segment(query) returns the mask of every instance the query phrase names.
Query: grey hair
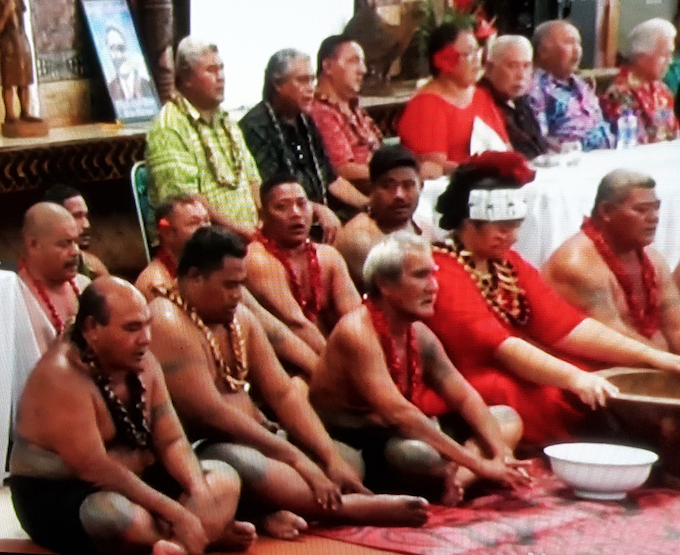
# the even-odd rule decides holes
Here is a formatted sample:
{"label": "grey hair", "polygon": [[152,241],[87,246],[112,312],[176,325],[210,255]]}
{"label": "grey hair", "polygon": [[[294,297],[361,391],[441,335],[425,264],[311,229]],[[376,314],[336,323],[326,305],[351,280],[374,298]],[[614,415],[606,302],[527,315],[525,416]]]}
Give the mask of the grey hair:
{"label": "grey hair", "polygon": [[636,57],[637,55],[651,52],[655,50],[659,38],[664,37],[674,40],[677,33],[675,26],[667,20],[660,18],[653,18],[639,24],[632,29],[627,38],[627,43],[628,47],[627,52],[630,57]]}
{"label": "grey hair", "polygon": [[364,286],[369,297],[376,298],[380,297],[380,291],[376,283],[376,278],[382,278],[390,282],[396,282],[401,278],[405,258],[408,253],[414,250],[431,252],[431,245],[427,240],[408,231],[398,231],[390,234],[371,249],[364,263],[362,274]]}
{"label": "grey hair", "polygon": [[530,55],[533,55],[533,48],[530,40],[521,35],[502,35],[494,40],[491,44],[487,53],[487,62],[493,62],[502,57],[507,49],[513,46],[523,47],[529,51]]}
{"label": "grey hair", "polygon": [[633,189],[641,188],[650,189],[654,188],[656,184],[653,178],[646,174],[626,169],[615,169],[604,176],[599,184],[593,208],[590,216],[594,218],[599,218],[598,210],[602,203],[609,202],[615,204],[624,200]]}
{"label": "grey hair", "polygon": [[218,49],[216,45],[212,43],[208,43],[198,38],[191,36],[187,36],[178,43],[175,61],[175,69],[178,80],[184,76],[191,73],[200,58],[207,52],[217,53]]}
{"label": "grey hair", "polygon": [[533,46],[534,51],[538,54],[540,50],[544,47],[546,40],[555,28],[560,26],[567,25],[574,27],[572,23],[567,20],[557,19],[559,20],[552,20],[546,21],[538,25],[534,31],[531,41]]}
{"label": "grey hair", "polygon": [[305,60],[310,61],[310,56],[293,48],[287,48],[279,51],[272,55],[267,64],[264,75],[263,100],[271,102],[274,98],[275,90],[276,85],[280,84],[290,72],[291,65],[296,61],[301,60]]}

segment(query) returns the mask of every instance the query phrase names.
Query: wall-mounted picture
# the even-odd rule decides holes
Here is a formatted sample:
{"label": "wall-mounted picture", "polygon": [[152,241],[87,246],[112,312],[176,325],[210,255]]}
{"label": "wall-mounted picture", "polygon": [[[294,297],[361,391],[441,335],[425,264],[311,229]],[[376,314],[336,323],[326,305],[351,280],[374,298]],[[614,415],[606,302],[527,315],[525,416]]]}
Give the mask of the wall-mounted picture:
{"label": "wall-mounted picture", "polygon": [[159,99],[142,52],[127,0],[81,0],[88,25],[114,108],[117,119],[122,122],[141,121],[153,118],[160,109]]}

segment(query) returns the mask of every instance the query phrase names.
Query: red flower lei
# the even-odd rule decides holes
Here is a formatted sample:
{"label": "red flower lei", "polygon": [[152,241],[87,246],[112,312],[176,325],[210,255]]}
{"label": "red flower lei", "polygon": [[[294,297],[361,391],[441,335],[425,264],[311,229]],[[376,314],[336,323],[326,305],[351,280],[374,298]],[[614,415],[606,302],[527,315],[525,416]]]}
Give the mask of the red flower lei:
{"label": "red flower lei", "polygon": [[656,271],[651,261],[643,249],[637,250],[637,255],[641,265],[643,288],[646,294],[646,307],[633,293],[633,280],[618,257],[611,249],[600,232],[590,218],[585,218],[581,228],[584,233],[593,243],[596,249],[616,278],[624,293],[627,305],[635,328],[644,336],[650,338],[660,329],[660,315],[658,295],[658,285],[656,277]]}
{"label": "red flower lei", "polygon": [[369,299],[365,298],[364,303],[369,313],[374,328],[379,338],[387,365],[392,379],[405,398],[417,406],[424,391],[422,362],[418,348],[413,323],[409,326],[407,334],[406,357],[406,364],[402,363],[396,352],[396,345],[385,316],[381,309]]}
{"label": "red flower lei", "polygon": [[165,268],[172,279],[176,279],[177,275],[177,264],[167,249],[161,246],[156,253],[156,258]]}
{"label": "red flower lei", "polygon": [[[47,291],[43,283],[35,279],[28,269],[24,261],[19,263],[19,268],[24,270],[26,274],[41,300],[48,310],[49,319],[59,337],[63,332],[66,324],[59,314],[55,306],[51,300]],[[69,283],[77,300],[80,295],[80,291],[75,281],[75,278],[70,278]]]}
{"label": "red flower lei", "polygon": [[275,242],[268,238],[260,231],[258,231],[254,240],[261,243],[267,251],[281,262],[287,272],[289,284],[293,295],[306,317],[312,322],[316,322],[322,303],[322,292],[321,271],[316,248],[311,241],[307,238],[305,245],[307,268],[309,274],[310,290],[309,296],[305,299],[303,295],[301,282],[300,278],[293,267],[289,256],[281,250]]}

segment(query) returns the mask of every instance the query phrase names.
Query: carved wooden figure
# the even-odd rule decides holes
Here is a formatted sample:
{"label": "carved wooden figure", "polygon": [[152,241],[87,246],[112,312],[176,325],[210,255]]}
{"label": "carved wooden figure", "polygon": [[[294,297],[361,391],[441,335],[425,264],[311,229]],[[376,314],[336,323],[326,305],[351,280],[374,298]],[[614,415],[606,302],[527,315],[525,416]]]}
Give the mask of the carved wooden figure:
{"label": "carved wooden figure", "polygon": [[[32,65],[32,56],[28,38],[24,29],[23,18],[26,8],[23,0],[0,0],[0,76],[2,81],[3,99],[5,110],[5,121],[2,126],[3,135],[9,137],[30,137],[47,135],[48,131],[47,125],[42,119],[32,116],[30,112],[30,103],[29,86],[34,80]],[[15,104],[15,90],[19,101],[20,111],[17,115]]]}

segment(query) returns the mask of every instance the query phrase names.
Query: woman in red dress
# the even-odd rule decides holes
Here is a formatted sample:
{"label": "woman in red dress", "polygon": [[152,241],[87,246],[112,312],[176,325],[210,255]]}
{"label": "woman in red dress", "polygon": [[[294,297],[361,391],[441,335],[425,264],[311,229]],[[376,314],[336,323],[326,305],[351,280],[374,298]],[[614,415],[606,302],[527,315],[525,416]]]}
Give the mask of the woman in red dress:
{"label": "woman in red dress", "polygon": [[422,177],[429,179],[451,173],[459,163],[470,155],[473,127],[482,144],[497,145],[510,144],[503,119],[487,90],[475,86],[481,74],[481,51],[472,29],[461,29],[452,24],[444,24],[433,31],[429,43],[429,61],[432,77],[407,104],[404,112],[397,125],[397,130],[403,144],[420,158]]}
{"label": "woman in red dress", "polygon": [[437,209],[442,215],[440,227],[453,230],[448,240],[436,248],[435,260],[438,265],[439,292],[433,318],[427,322],[442,342],[451,360],[489,405],[504,404],[516,408],[524,422],[524,441],[538,445],[570,437],[589,409],[604,405],[608,396],[616,392],[616,387],[597,375],[581,369],[564,358],[596,361],[611,365],[654,367],[680,371],[680,357],[656,350],[624,336],[585,316],[562,299],[543,280],[537,271],[511,248],[527,209],[520,185],[533,180],[534,174],[520,154],[515,152],[486,152],[471,158],[454,173],[450,185],[438,201]]}

